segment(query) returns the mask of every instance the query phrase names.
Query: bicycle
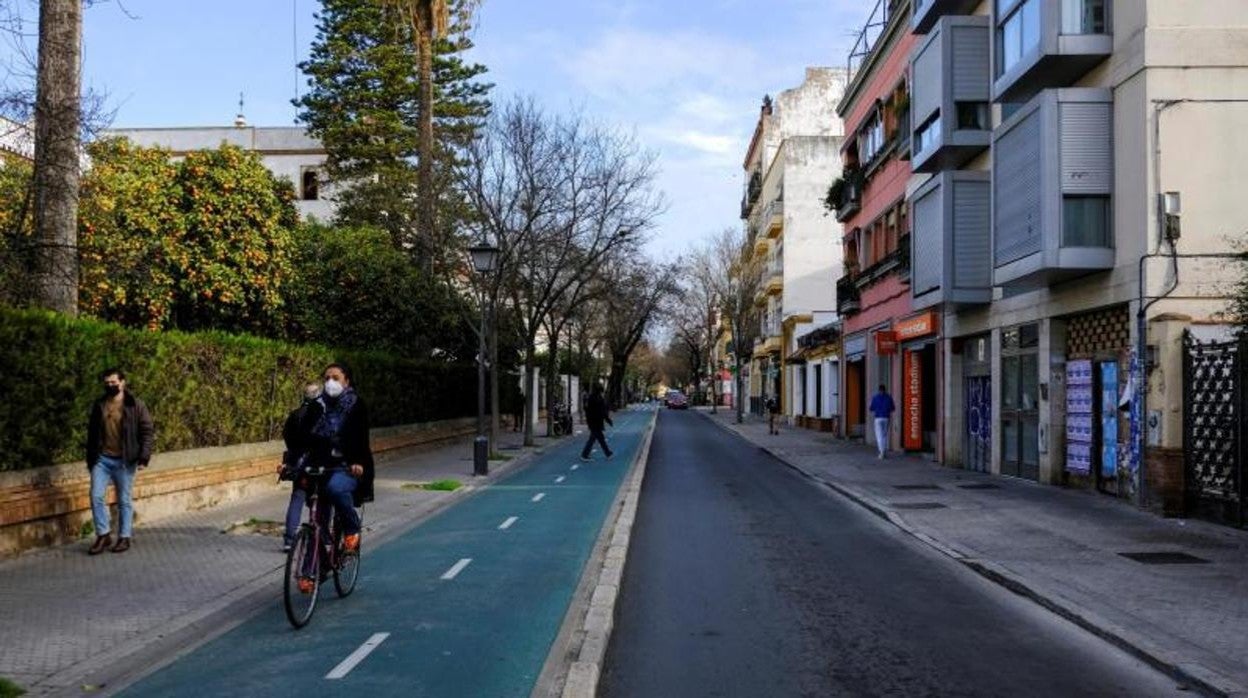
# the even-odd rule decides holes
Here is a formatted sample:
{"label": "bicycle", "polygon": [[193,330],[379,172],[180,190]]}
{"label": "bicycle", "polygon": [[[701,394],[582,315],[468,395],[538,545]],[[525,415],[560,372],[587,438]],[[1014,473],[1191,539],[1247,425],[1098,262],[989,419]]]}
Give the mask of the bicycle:
{"label": "bicycle", "polygon": [[331,575],[338,597],[343,598],[353,593],[358,577],[360,562],[360,547],[351,552],[343,549],[343,536],[337,521],[337,515],[329,516],[327,525],[322,526],[320,499],[325,484],[333,473],[346,468],[304,467],[296,476],[292,486],[303,488],[307,493],[308,521],[303,523],[287,556],[284,581],[284,605],[287,617],[292,626],[297,629],[304,627],[310,620],[315,610],[322,583]]}
{"label": "bicycle", "polygon": [[574,429],[573,417],[567,406],[562,404],[553,406],[552,425],[551,437],[559,437],[572,434]]}

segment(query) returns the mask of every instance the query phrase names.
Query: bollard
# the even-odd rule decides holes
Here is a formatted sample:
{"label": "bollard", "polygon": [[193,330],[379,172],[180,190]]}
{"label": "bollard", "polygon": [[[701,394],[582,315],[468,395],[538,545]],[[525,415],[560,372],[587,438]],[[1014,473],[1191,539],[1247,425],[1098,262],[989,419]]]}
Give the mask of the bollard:
{"label": "bollard", "polygon": [[484,436],[477,436],[474,440],[473,449],[474,471],[474,476],[487,476],[489,473],[488,452],[488,438]]}

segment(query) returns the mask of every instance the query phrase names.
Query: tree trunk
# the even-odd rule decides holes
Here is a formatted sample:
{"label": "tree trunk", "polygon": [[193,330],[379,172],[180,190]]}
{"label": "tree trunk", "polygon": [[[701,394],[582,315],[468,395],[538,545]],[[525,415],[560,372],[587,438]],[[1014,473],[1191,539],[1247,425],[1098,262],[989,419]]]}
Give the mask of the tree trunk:
{"label": "tree trunk", "polygon": [[526,349],[526,354],[522,373],[523,377],[524,417],[523,433],[525,446],[534,446],[533,423],[535,419],[535,398],[534,394],[535,388],[533,379],[534,375],[534,348],[531,346]]}
{"label": "tree trunk", "polygon": [[432,3],[421,2],[421,12],[425,13],[423,27],[418,36],[419,70],[419,91],[418,108],[420,125],[417,181],[418,213],[418,246],[426,269],[431,269],[434,253],[437,248],[435,228],[436,224],[436,200],[433,184],[434,132],[433,35],[433,18]]}
{"label": "tree trunk", "polygon": [[556,386],[556,377],[558,361],[557,356],[558,346],[557,333],[550,344],[546,367],[547,371],[545,379],[547,402],[546,433],[548,437],[553,436],[554,415],[551,407],[555,402],[554,398]]}
{"label": "tree trunk", "polygon": [[35,231],[39,251],[36,286],[39,304],[47,308],[72,315],[78,314],[77,217],[80,172],[81,80],[82,0],[40,0],[36,107],[35,108],[35,160],[33,172]]}
{"label": "tree trunk", "polygon": [[609,403],[614,409],[618,409],[622,407],[621,401],[622,399],[623,385],[627,364],[627,358],[622,361],[613,357],[611,370],[608,383],[608,395]]}
{"label": "tree trunk", "polygon": [[734,378],[735,389],[734,400],[734,405],[736,413],[736,421],[739,425],[744,422],[743,413],[743,395],[744,389],[741,369],[743,364],[739,358],[734,357],[734,361],[736,368],[736,374]]}
{"label": "tree trunk", "polygon": [[500,418],[500,368],[498,362],[498,334],[496,328],[496,318],[495,304],[491,302],[489,323],[487,331],[488,335],[487,341],[490,360],[490,403],[491,419],[490,428],[491,432],[490,439],[491,448],[495,451],[490,455],[497,455],[499,434],[501,429]]}

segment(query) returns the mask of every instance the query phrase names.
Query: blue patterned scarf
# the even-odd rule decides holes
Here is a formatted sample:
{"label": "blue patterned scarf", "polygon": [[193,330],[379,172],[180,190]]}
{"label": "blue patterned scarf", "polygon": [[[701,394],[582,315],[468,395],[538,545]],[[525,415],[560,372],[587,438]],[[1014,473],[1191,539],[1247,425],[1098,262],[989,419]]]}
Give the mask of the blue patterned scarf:
{"label": "blue patterned scarf", "polygon": [[355,405],[357,400],[356,394],[352,388],[348,388],[337,398],[330,398],[325,394],[319,399],[323,407],[322,415],[313,429],[313,434],[325,438],[337,449],[340,445],[340,432],[345,421]]}

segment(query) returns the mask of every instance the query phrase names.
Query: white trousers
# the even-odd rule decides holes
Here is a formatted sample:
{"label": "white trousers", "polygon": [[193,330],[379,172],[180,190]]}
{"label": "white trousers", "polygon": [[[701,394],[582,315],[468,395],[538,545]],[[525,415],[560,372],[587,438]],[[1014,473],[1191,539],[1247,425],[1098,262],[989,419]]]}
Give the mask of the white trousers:
{"label": "white trousers", "polygon": [[878,453],[882,456],[886,453],[888,445],[889,429],[889,418],[877,418],[874,419],[874,427],[877,444]]}

